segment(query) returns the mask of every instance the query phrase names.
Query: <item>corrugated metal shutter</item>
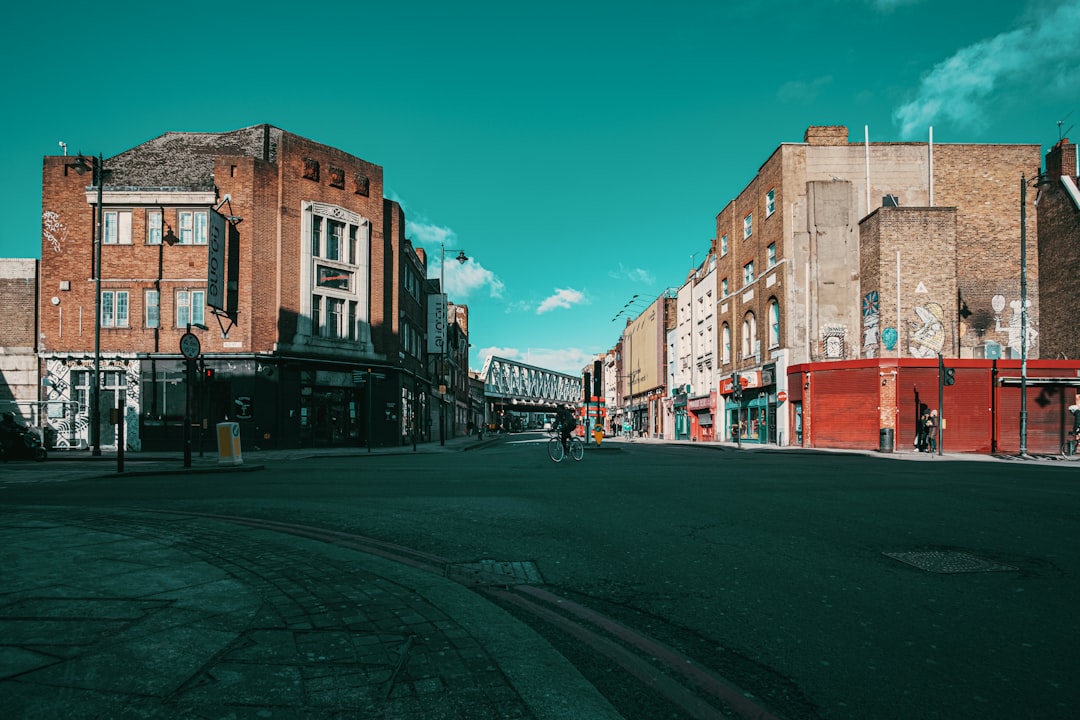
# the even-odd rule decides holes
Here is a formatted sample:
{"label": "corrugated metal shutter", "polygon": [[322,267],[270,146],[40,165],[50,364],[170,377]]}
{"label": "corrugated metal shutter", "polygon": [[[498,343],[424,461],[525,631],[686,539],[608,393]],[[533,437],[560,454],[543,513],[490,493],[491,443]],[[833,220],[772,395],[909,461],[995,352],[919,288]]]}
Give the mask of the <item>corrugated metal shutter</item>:
{"label": "corrugated metal shutter", "polygon": [[936,366],[932,368],[926,367],[900,367],[897,383],[898,390],[897,401],[898,407],[896,449],[910,451],[914,448],[919,416],[918,405],[923,404],[930,408],[937,408],[937,392],[938,372]]}
{"label": "corrugated metal shutter", "polygon": [[[1071,428],[1072,419],[1066,408],[1074,396],[1066,389],[1061,387],[1029,385],[1027,389],[1027,453],[1032,454],[1058,454],[1066,431]],[[1007,454],[1019,453],[1020,441],[1020,418],[1021,392],[1018,386],[1011,385],[998,387],[998,451]]]}
{"label": "corrugated metal shutter", "polygon": [[832,448],[878,449],[880,445],[879,407],[880,378],[877,367],[829,371],[819,370],[813,373],[809,397],[812,407],[811,443],[813,447]]}
{"label": "corrugated metal shutter", "polygon": [[[989,368],[958,368],[955,375],[956,385],[944,387],[944,408],[938,410],[947,420],[943,434],[942,449],[948,452],[973,452],[986,453],[990,452],[992,424],[992,381]],[[935,395],[931,408],[936,405],[937,399]]]}

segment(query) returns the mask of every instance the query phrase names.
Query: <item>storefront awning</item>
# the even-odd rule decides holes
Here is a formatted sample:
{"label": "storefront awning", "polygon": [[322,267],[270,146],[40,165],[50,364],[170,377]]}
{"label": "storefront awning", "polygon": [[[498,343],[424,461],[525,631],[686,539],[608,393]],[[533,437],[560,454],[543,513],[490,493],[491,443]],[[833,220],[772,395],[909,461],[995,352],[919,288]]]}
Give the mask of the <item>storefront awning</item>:
{"label": "storefront awning", "polygon": [[698,415],[698,419],[699,425],[704,426],[710,426],[713,424],[712,419],[712,413],[702,413]]}

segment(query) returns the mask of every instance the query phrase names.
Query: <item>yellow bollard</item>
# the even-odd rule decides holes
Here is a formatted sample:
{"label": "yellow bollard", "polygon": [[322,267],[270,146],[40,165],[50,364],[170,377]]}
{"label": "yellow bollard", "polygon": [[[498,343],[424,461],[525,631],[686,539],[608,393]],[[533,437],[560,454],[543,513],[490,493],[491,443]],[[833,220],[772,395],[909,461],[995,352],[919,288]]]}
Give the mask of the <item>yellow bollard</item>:
{"label": "yellow bollard", "polygon": [[601,445],[601,441],[603,436],[603,432],[602,428],[599,424],[594,426],[593,434],[594,436],[595,442],[598,447]]}

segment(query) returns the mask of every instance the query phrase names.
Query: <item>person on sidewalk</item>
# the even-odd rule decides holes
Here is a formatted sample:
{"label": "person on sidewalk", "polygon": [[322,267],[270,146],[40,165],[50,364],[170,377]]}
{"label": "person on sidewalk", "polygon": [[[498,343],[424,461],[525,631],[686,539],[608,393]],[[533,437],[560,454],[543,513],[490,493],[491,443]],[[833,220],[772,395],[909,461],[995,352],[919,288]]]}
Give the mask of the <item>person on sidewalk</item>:
{"label": "person on sidewalk", "polygon": [[918,452],[925,452],[927,447],[927,427],[929,420],[929,410],[927,406],[923,404],[917,423],[916,430],[915,447]]}
{"label": "person on sidewalk", "polygon": [[925,426],[925,431],[927,452],[934,453],[937,449],[937,425],[938,421],[937,410],[935,409],[929,412]]}

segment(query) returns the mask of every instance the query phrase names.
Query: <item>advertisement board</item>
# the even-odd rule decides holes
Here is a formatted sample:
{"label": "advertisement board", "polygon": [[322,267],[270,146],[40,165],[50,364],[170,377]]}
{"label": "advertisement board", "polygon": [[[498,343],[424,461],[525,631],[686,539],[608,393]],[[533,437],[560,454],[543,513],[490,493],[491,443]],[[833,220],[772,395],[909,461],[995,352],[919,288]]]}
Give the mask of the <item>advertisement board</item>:
{"label": "advertisement board", "polygon": [[434,294],[428,296],[427,353],[440,355],[444,353],[446,345],[447,315],[447,294]]}
{"label": "advertisement board", "polygon": [[227,218],[215,210],[211,210],[209,214],[208,241],[208,267],[206,303],[209,307],[219,310],[226,310],[226,252],[228,224]]}

